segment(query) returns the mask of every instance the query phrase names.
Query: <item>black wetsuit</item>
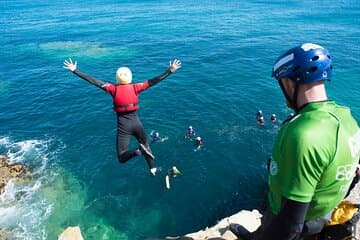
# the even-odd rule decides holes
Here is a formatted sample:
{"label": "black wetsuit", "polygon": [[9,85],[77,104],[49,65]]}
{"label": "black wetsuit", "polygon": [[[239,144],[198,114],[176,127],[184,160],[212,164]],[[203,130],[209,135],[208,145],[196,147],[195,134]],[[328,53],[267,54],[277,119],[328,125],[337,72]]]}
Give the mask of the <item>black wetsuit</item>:
{"label": "black wetsuit", "polygon": [[[117,138],[116,142],[117,150],[117,154],[119,162],[124,163],[136,156],[139,155],[139,150],[128,150],[129,142],[131,136],[135,136],[138,142],[142,144],[147,145],[147,139],[145,131],[143,126],[137,114],[137,110],[121,112],[116,111],[116,106],[114,106],[114,110],[115,110],[117,114]],[[76,69],[73,73],[92,84],[108,92],[106,88],[110,85],[117,86],[102,81],[85,74],[77,70]],[[139,84],[148,84],[148,86],[144,89],[142,91],[156,84],[164,79],[172,73],[169,69],[162,74],[149,80],[144,81]],[[147,162],[150,169],[154,168],[154,162],[152,158],[145,156]],[[112,93],[113,99],[115,97]]]}

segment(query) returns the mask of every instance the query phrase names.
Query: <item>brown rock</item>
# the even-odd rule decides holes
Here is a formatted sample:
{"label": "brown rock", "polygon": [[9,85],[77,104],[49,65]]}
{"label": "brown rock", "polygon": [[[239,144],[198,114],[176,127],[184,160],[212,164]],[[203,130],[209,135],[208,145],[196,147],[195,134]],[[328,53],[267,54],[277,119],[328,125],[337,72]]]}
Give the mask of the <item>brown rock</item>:
{"label": "brown rock", "polygon": [[16,177],[22,175],[26,173],[26,171],[25,167],[19,164],[14,164],[16,165],[8,165],[8,167],[11,174],[12,172],[12,175]]}
{"label": "brown rock", "polygon": [[5,157],[5,156],[0,155],[0,195],[4,190],[4,188],[10,179],[17,178],[24,176],[27,172],[26,168],[20,164],[9,164]]}
{"label": "brown rock", "polygon": [[8,231],[5,229],[1,229],[0,227],[0,239],[3,240],[10,240],[10,235]]}
{"label": "brown rock", "polygon": [[7,164],[6,158],[2,155],[0,155],[0,167],[5,166],[7,166],[8,162]]}
{"label": "brown rock", "polygon": [[[4,188],[6,184],[1,182],[0,183],[0,193],[1,195],[3,191],[3,187]],[[1,239],[1,238],[0,237],[0,239]]]}
{"label": "brown rock", "polygon": [[68,227],[58,238],[58,240],[83,240],[83,238],[79,227]]}

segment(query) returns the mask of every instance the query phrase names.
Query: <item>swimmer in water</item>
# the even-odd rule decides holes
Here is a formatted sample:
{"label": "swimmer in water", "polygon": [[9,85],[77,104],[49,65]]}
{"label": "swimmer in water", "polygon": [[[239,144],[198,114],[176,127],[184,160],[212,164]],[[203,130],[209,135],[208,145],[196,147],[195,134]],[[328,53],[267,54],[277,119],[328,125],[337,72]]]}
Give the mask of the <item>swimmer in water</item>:
{"label": "swimmer in water", "polygon": [[277,117],[276,114],[272,114],[270,119],[272,123],[275,123],[277,121]]}
{"label": "swimmer in water", "polygon": [[203,141],[201,137],[197,136],[199,137],[196,137],[195,142],[195,148],[196,152],[198,149],[199,151],[202,145],[203,145]]}
{"label": "swimmer in water", "polygon": [[257,124],[260,126],[264,126],[265,122],[264,117],[262,116],[260,116],[258,120],[257,118]]}
{"label": "swimmer in water", "polygon": [[160,133],[156,131],[155,133],[155,131],[151,131],[150,136],[150,144],[152,144],[158,142],[162,142],[168,139],[169,138],[165,137],[160,136]]}
{"label": "swimmer in water", "polygon": [[196,136],[196,133],[192,126],[189,126],[186,134],[184,137],[186,139],[190,139],[191,137]]}

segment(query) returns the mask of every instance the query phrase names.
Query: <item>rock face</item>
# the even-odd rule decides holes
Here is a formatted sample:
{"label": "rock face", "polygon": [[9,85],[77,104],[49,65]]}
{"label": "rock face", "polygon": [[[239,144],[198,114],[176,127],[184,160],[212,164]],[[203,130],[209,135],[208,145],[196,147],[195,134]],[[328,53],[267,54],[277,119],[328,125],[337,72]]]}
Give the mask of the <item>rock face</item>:
{"label": "rock face", "polygon": [[23,176],[25,175],[27,171],[26,171],[25,167],[20,164],[9,164],[5,157],[5,156],[0,155],[0,194],[3,193],[4,189],[4,188],[10,179],[18,178]]}
{"label": "rock face", "polygon": [[237,223],[242,225],[250,231],[254,231],[260,226],[260,222],[262,215],[256,210],[251,211],[243,210],[229,217],[225,218],[220,221],[214,226],[198,232],[188,234],[183,237],[177,238],[165,238],[168,239],[176,239],[183,240],[181,239],[198,240],[208,240],[212,239],[221,240],[221,239],[232,240],[238,239],[229,229],[229,223]]}
{"label": "rock face", "polygon": [[3,240],[10,240],[10,237],[7,231],[3,229],[0,228],[0,239]]}
{"label": "rock face", "polygon": [[58,240],[84,240],[81,234],[80,229],[79,227],[68,227],[58,238]]}
{"label": "rock face", "polygon": [[[166,237],[165,240],[233,240],[238,239],[229,229],[229,223],[237,223],[242,225],[250,231],[254,231],[260,224],[260,220],[262,216],[257,210],[249,211],[243,210],[229,217],[225,218],[218,222],[215,226],[179,237]],[[350,195],[346,199],[354,203],[360,204],[360,182],[352,191]],[[357,224],[357,238],[360,239],[360,220]],[[146,239],[149,240],[160,240],[162,239],[151,238]]]}
{"label": "rock face", "polygon": [[229,217],[225,218],[218,222],[215,226],[196,232],[177,237],[166,237],[165,239],[151,238],[145,240],[234,240],[238,239],[229,229],[229,223],[237,223],[242,225],[248,229],[248,230],[253,231],[257,229],[260,225],[260,220],[262,216],[257,210],[249,211],[243,210]]}
{"label": "rock face", "polygon": [[[233,240],[238,239],[229,229],[229,223],[237,223],[242,225],[252,232],[259,227],[262,215],[256,210],[251,211],[243,210],[218,222],[215,226],[196,232],[177,237],[166,237],[165,240]],[[27,172],[26,168],[20,164],[9,164],[4,156],[0,155],[0,195],[4,190],[4,188],[10,179],[17,179],[23,177]],[[58,240],[83,240],[79,227],[69,227],[59,236]],[[360,182],[352,191],[350,195],[346,198],[352,202],[360,204]],[[0,228],[0,239],[4,240],[11,239],[7,230]],[[360,238],[360,220],[357,225],[358,230],[357,233],[357,237]],[[146,240],[162,240],[155,238],[149,238]]]}
{"label": "rock face", "polygon": [[[9,164],[5,156],[0,155],[0,194],[2,194],[6,185],[9,181],[11,179],[17,179],[24,176],[27,172],[27,171],[23,165],[19,164]],[[10,240],[11,238],[9,231],[6,229],[1,229],[0,227],[0,239],[3,240]]]}

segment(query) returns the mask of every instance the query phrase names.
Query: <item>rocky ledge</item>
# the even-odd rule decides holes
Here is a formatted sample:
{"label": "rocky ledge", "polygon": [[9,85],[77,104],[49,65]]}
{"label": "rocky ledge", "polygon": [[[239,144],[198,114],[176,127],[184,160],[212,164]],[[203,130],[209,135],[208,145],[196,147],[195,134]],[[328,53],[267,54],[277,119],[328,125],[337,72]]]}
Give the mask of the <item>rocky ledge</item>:
{"label": "rocky ledge", "polygon": [[[166,237],[165,239],[149,238],[146,240],[233,240],[238,239],[229,229],[229,223],[237,223],[242,225],[250,231],[254,231],[256,229],[260,226],[260,220],[262,216],[258,210],[246,211],[248,210],[243,210],[229,217],[223,219],[216,224],[212,227],[182,236],[176,237]],[[360,204],[360,182],[352,191],[351,194],[345,199],[355,203]],[[357,239],[360,239],[360,220],[357,224]]]}
{"label": "rocky ledge", "polygon": [[[248,210],[243,210],[231,216],[223,219],[213,226],[196,232],[177,237],[166,237],[165,240],[234,240],[238,238],[229,230],[229,223],[236,223],[241,224],[251,231],[254,231],[260,224],[260,220],[262,216],[257,210],[247,211]],[[5,156],[0,155],[0,194],[3,193],[6,184],[12,179],[21,179],[27,174],[27,170],[22,164],[9,164]],[[79,227],[74,227],[66,230],[63,234],[59,236],[59,239],[83,240]],[[355,203],[360,203],[360,182],[353,190],[347,199]],[[0,239],[7,240],[5,239],[10,239],[7,230],[0,228]],[[358,230],[356,234],[359,239],[360,227],[360,220],[357,226]],[[156,238],[149,238],[146,240],[161,240]]]}
{"label": "rocky ledge", "polygon": [[0,239],[3,240],[10,240],[10,236],[8,232],[9,231],[7,231],[4,229],[0,229]]}
{"label": "rocky ledge", "polygon": [[[27,172],[26,168],[20,164],[9,164],[5,156],[0,155],[0,194],[2,194],[7,183],[12,179],[19,179],[23,177]],[[1,226],[0,229],[0,239],[4,240],[11,239],[10,236],[9,232],[5,229],[1,229]]]}
{"label": "rocky ledge", "polygon": [[3,193],[4,189],[6,185],[9,181],[11,179],[17,179],[23,177],[27,172],[26,168],[23,165],[19,164],[9,164],[5,156],[0,155],[0,194]]}

